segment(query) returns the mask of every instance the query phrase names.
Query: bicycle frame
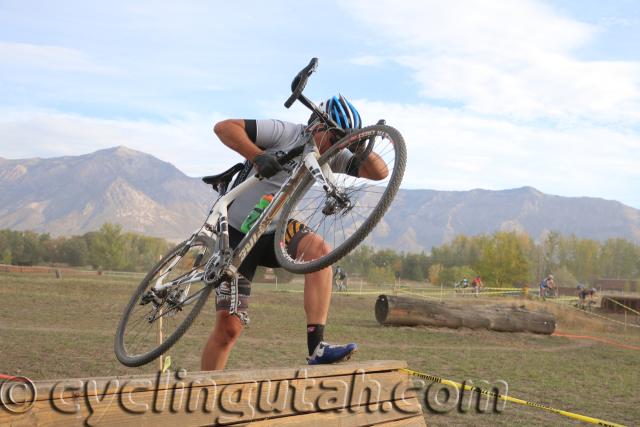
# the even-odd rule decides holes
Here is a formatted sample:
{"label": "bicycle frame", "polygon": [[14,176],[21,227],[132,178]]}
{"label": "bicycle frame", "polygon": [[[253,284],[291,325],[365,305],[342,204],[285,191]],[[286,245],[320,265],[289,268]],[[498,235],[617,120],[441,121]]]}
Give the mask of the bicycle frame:
{"label": "bicycle frame", "polygon": [[[334,175],[328,163],[321,167],[318,162],[319,152],[310,133],[304,143],[303,160],[294,167],[293,171],[275,195],[272,201],[235,249],[230,249],[228,222],[228,207],[234,200],[257,184],[262,178],[255,175],[250,177],[228,192],[220,196],[213,205],[203,225],[189,240],[186,249],[200,233],[212,238],[217,235],[216,243],[218,247],[213,250],[211,258],[207,261],[207,267],[212,260],[217,260],[216,277],[208,283],[218,283],[224,280],[228,280],[231,288],[230,314],[235,314],[245,320],[237,311],[238,307],[238,296],[237,281],[238,269],[248,254],[282,209],[286,201],[301,182],[308,171],[327,193],[333,192],[336,187]],[[207,269],[203,272],[191,272],[186,276],[175,279],[167,283],[162,283],[163,277],[177,264],[181,257],[177,257],[166,270],[160,274],[153,288],[154,292],[160,292],[172,287],[187,285],[205,280]],[[190,303],[200,292],[190,296],[182,302],[182,306]]]}

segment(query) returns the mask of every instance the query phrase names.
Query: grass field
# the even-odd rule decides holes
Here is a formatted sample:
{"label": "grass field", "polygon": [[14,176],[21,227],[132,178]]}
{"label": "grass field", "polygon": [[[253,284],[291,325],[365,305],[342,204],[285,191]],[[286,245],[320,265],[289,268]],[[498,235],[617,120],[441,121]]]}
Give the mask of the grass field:
{"label": "grass field", "polygon": [[[421,327],[382,327],[376,323],[373,310],[376,295],[352,295],[334,294],[326,338],[335,342],[357,341],[360,349],[354,360],[405,359],[411,369],[460,382],[466,379],[494,381],[500,379],[508,382],[510,395],[527,400],[574,412],[628,425],[640,425],[640,351],[619,348],[590,340],[574,340],[562,337],[483,331],[438,329]],[[69,276],[56,280],[52,275],[0,273],[0,340],[1,346],[0,373],[27,376],[35,380],[152,372],[157,364],[135,369],[120,366],[112,350],[114,332],[122,310],[139,279],[123,277],[97,277]],[[232,370],[302,365],[306,354],[306,338],[301,285],[293,284],[275,290],[273,284],[255,284],[252,292],[251,309],[252,326],[245,331],[233,353],[228,367]],[[426,413],[426,419],[429,426],[448,425],[508,426],[515,425],[567,425],[581,423],[538,409],[508,403],[502,414],[454,413],[440,414]],[[526,302],[531,307],[546,307],[558,316],[559,330],[566,333],[591,335],[640,347],[640,329],[632,328],[625,332],[621,326],[589,317],[575,310],[550,303]],[[201,349],[213,325],[214,311],[212,298],[186,336],[169,352],[174,362],[173,368],[183,367],[190,371],[198,370]],[[471,304],[479,302],[473,298],[457,298]]]}

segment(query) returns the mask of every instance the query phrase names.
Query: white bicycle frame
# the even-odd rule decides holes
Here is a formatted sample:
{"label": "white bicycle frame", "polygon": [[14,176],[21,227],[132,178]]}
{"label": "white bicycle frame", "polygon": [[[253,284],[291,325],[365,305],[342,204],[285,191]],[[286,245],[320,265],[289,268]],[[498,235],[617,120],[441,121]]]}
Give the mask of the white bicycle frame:
{"label": "white bicycle frame", "polygon": [[[238,269],[245,258],[276,217],[293,191],[302,180],[308,170],[327,193],[331,193],[336,187],[336,180],[328,162],[321,167],[318,162],[319,153],[313,138],[309,135],[303,154],[303,161],[298,164],[276,194],[271,202],[236,248],[232,250],[229,244],[228,219],[228,207],[233,201],[256,185],[262,178],[255,175],[250,177],[225,194],[219,197],[212,207],[203,225],[190,239],[184,248],[188,248],[198,235],[205,235],[214,240],[215,245],[212,257],[220,257],[220,265],[217,277],[229,279],[231,291],[230,314],[238,315],[244,322],[244,313],[238,314],[238,292],[237,283]],[[158,277],[153,288],[154,293],[158,293],[176,286],[186,286],[186,295],[191,284],[204,280],[205,272],[198,272],[194,270],[191,274],[163,283],[164,278],[182,258],[183,254],[174,259]],[[186,305],[194,301],[199,292],[196,292],[180,303]]]}

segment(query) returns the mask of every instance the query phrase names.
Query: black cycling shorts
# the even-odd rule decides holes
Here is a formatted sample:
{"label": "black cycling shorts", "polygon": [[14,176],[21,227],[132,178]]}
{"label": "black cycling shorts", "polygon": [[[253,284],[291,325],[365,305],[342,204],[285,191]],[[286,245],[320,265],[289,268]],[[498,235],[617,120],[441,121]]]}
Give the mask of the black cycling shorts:
{"label": "black cycling shorts", "polygon": [[[262,266],[272,268],[279,268],[280,266],[275,255],[274,248],[275,233],[269,233],[260,237],[239,268],[239,278],[238,282],[239,292],[239,311],[246,311],[248,308],[248,299],[250,295],[252,281],[258,266]],[[310,229],[298,221],[294,220],[290,220],[287,229],[287,234],[285,240],[289,254],[294,258],[297,251],[297,247],[302,237],[310,232]],[[230,291],[228,285],[223,284],[216,289],[216,310],[229,310]],[[230,247],[235,248],[246,235],[233,227],[229,227],[229,233]]]}

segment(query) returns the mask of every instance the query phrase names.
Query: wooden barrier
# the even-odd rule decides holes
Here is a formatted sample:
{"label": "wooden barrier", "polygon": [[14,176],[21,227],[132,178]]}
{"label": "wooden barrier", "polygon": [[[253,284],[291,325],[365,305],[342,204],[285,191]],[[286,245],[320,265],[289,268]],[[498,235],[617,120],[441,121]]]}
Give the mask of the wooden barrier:
{"label": "wooden barrier", "polygon": [[625,306],[635,311],[640,312],[640,296],[636,295],[620,295],[606,294],[602,296],[601,301],[601,307],[603,311],[611,312],[616,313],[623,313],[630,310],[625,308]]}
{"label": "wooden barrier", "polygon": [[115,425],[119,427],[144,425],[155,426],[251,425],[260,426],[282,425],[293,426],[356,426],[375,425],[398,426],[425,426],[422,410],[407,373],[399,370],[406,367],[406,363],[398,361],[370,361],[368,362],[279,369],[237,370],[188,373],[181,371],[139,376],[70,379],[32,383],[26,383],[12,390],[12,401],[24,404],[0,411],[0,425],[23,426]]}
{"label": "wooden barrier", "polygon": [[34,266],[23,266],[4,264],[0,264],[0,273],[15,273],[38,274],[52,274],[56,275],[56,278],[60,278],[64,275],[96,275],[132,277],[144,277],[147,273],[137,272],[101,270],[87,270],[74,268],[64,267]]}
{"label": "wooden barrier", "polygon": [[83,270],[64,267],[33,266],[20,266],[16,265],[0,264],[0,272],[7,273],[18,273],[41,274],[53,274],[86,275],[95,275],[100,274],[96,271],[92,270]]}

